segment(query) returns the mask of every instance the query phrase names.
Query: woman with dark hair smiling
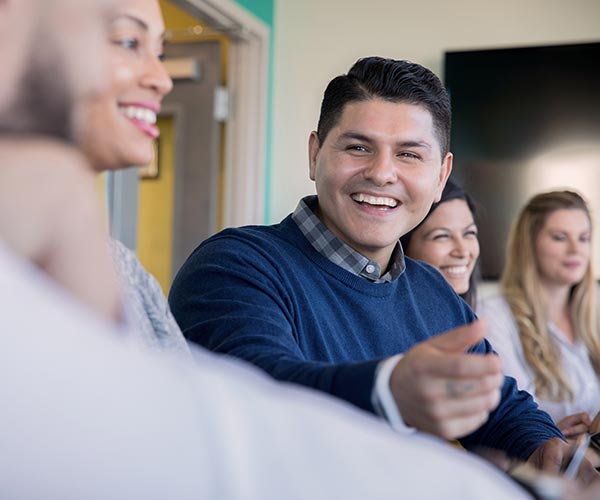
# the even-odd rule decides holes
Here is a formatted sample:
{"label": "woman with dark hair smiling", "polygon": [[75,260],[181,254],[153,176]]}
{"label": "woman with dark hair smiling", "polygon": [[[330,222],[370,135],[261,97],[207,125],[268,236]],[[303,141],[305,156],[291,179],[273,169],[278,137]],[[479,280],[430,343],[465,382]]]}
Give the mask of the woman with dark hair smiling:
{"label": "woman with dark hair smiling", "polygon": [[449,179],[446,184],[439,202],[434,203],[423,221],[400,239],[405,255],[411,258],[423,261],[437,268],[452,287],[471,307],[475,308],[478,271],[479,243],[476,222],[475,206],[472,200],[456,183]]}
{"label": "woman with dark hair smiling", "polygon": [[[163,53],[163,39],[165,28],[159,3],[155,0],[119,0],[108,31],[110,89],[98,98],[90,100],[84,108],[83,130],[81,147],[94,169],[99,172],[149,164],[153,160],[155,142],[160,132],[156,124],[157,115],[160,110],[162,99],[172,90],[172,82],[161,60]],[[143,267],[133,252],[116,240],[112,240],[110,245],[113,258],[123,285],[129,318],[143,342],[148,345],[172,352],[189,353],[187,344],[171,313],[159,284]]]}

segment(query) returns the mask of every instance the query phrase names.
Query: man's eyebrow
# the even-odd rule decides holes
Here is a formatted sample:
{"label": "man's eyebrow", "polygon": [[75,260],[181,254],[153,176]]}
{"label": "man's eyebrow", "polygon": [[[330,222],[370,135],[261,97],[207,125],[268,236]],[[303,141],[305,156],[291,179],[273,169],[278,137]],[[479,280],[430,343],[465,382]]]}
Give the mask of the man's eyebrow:
{"label": "man's eyebrow", "polygon": [[433,148],[432,147],[428,142],[424,141],[414,141],[409,140],[405,141],[399,141],[396,145],[401,147],[418,148],[424,148],[429,150]]}
{"label": "man's eyebrow", "polygon": [[[371,137],[360,132],[350,131],[342,133],[339,137],[339,140],[356,140],[362,142],[371,143],[376,142],[375,138]],[[425,141],[406,140],[404,141],[398,141],[396,144],[397,147],[424,148],[430,150],[433,148],[429,143]]]}
{"label": "man's eyebrow", "polygon": [[349,131],[344,133],[339,136],[339,139],[343,140],[347,139],[356,140],[362,142],[366,142],[370,143],[373,142],[373,139],[366,135],[359,132]]}

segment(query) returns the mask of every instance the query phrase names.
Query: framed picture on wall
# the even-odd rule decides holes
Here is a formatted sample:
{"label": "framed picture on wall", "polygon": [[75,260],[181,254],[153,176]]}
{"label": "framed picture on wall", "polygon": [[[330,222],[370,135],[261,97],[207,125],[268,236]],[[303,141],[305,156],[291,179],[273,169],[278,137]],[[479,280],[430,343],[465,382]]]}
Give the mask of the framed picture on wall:
{"label": "framed picture on wall", "polygon": [[143,180],[147,180],[156,179],[159,177],[160,169],[160,141],[158,138],[154,143],[154,149],[153,160],[147,165],[139,168],[139,178]]}

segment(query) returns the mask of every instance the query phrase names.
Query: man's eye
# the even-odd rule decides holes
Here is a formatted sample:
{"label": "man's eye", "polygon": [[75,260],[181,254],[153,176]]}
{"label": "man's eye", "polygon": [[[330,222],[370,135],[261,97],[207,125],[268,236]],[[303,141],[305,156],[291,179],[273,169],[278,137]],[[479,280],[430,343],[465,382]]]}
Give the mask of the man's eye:
{"label": "man's eye", "polygon": [[366,147],[361,145],[351,145],[347,147],[347,150],[361,152],[366,152],[368,151]]}
{"label": "man's eye", "polygon": [[401,152],[399,156],[410,159],[419,159],[420,157],[416,154],[412,152]]}

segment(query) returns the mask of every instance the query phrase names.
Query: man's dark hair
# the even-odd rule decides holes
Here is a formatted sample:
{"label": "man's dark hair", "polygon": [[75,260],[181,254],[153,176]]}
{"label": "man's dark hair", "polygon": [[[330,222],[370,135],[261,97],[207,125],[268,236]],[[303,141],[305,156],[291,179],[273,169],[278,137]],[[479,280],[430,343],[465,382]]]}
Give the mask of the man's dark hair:
{"label": "man's dark hair", "polygon": [[396,103],[402,102],[422,106],[431,113],[435,132],[440,145],[442,160],[449,151],[451,112],[449,97],[439,78],[432,72],[421,65],[407,61],[375,57],[361,58],[354,64],[346,75],[341,75],[333,79],[326,88],[322,102],[317,132],[319,143],[322,145],[330,131],[338,122],[346,104],[374,99],[380,99]]}

